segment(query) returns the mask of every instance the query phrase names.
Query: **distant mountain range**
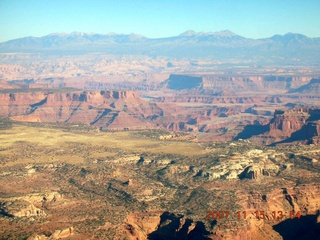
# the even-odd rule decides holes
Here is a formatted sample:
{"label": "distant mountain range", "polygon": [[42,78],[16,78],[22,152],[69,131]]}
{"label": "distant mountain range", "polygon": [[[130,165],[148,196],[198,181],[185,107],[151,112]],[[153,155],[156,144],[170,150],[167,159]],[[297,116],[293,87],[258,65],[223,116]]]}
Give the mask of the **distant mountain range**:
{"label": "distant mountain range", "polygon": [[84,33],[75,32],[70,34],[61,33],[55,34],[56,33],[41,37],[27,37],[0,43],[0,53],[18,52],[50,54],[79,54],[94,53],[117,54],[134,55],[165,56],[179,58],[209,58],[218,61],[235,63],[240,62],[268,64],[313,64],[318,65],[320,58],[320,38],[310,38],[301,34],[289,33],[282,35],[275,35],[269,38],[259,39],[252,39],[243,37],[229,31],[211,32],[202,32],[186,31],[178,36],[154,39],[135,34],[106,34]]}

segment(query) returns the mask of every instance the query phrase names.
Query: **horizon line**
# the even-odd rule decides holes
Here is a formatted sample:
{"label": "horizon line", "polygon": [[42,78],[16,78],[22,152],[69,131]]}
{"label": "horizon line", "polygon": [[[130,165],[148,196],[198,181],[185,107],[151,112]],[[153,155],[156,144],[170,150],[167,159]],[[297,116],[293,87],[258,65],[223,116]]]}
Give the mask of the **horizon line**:
{"label": "horizon line", "polygon": [[232,31],[225,29],[227,30],[214,31],[216,32],[208,31],[198,31],[191,30],[189,29],[177,35],[174,35],[162,37],[149,37],[145,35],[138,33],[130,32],[132,33],[120,33],[110,32],[106,33],[88,32],[81,31],[63,32],[52,32],[45,35],[38,36],[34,36],[30,35],[28,36],[15,38],[7,40],[0,42],[0,43],[4,43],[10,41],[27,38],[33,37],[34,38],[40,38],[52,35],[52,36],[59,35],[71,35],[75,34],[84,35],[102,35],[106,36],[119,35],[128,36],[133,35],[142,37],[150,39],[159,39],[175,37],[182,36],[186,36],[199,35],[197,36],[206,35],[217,35],[221,34],[222,37],[224,32],[225,33],[229,34],[229,36],[239,36],[244,38],[257,40],[260,39],[265,39],[270,38],[276,36],[284,36],[290,34],[298,35],[302,35],[308,38],[313,39],[320,38],[320,37],[310,37],[304,34],[295,32],[288,32],[284,34],[278,34],[276,33],[269,37],[253,38],[240,35]]}

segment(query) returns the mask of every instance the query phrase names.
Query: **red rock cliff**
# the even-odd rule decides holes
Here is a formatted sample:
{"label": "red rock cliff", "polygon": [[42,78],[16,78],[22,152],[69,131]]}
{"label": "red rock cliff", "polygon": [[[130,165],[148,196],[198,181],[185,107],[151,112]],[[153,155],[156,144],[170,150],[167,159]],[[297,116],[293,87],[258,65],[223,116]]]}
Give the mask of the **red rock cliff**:
{"label": "red rock cliff", "polygon": [[295,110],[287,111],[281,111],[279,110],[275,111],[274,117],[270,124],[270,133],[271,135],[276,134],[274,135],[280,134],[280,132],[283,137],[289,137],[292,133],[297,131],[299,130],[306,124],[307,120],[310,116],[308,109],[293,109]]}
{"label": "red rock cliff", "polygon": [[88,91],[58,92],[49,92],[45,93],[41,92],[31,93],[16,93],[0,94],[0,107],[1,105],[0,115],[8,116],[17,121],[42,122],[80,122],[104,127],[113,126],[114,128],[121,129],[127,128],[134,129],[143,127],[146,121],[152,116],[160,111],[154,104],[150,104],[140,98],[138,92],[129,90],[131,91]]}
{"label": "red rock cliff", "polygon": [[319,141],[320,131],[320,109],[297,108],[289,111],[283,111],[277,110],[274,115],[274,117],[271,121],[269,125],[269,131],[266,135],[274,138],[275,141],[282,141],[286,142],[301,141],[310,143],[312,142],[316,143]]}

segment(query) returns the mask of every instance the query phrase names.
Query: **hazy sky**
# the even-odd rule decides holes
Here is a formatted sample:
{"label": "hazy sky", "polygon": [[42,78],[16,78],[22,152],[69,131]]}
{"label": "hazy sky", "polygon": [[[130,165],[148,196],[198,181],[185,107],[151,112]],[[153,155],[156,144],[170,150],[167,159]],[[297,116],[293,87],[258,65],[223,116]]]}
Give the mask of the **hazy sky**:
{"label": "hazy sky", "polygon": [[228,29],[244,37],[257,38],[270,37],[275,34],[284,34],[288,32],[301,33],[310,37],[320,37],[320,0],[0,0],[0,42],[27,36],[43,36],[55,32],[92,32],[105,34],[111,32],[128,34],[133,33],[141,34],[150,38],[174,36],[188,30],[212,32]]}

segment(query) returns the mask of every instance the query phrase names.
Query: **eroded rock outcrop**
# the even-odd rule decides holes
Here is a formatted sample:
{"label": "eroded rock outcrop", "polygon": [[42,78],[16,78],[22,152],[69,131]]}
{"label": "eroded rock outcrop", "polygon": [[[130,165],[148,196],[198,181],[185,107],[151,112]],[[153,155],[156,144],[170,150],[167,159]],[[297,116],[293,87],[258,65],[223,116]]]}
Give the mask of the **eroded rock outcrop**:
{"label": "eroded rock outcrop", "polygon": [[27,201],[19,200],[17,200],[13,201],[1,202],[1,208],[0,209],[3,215],[11,217],[27,217],[40,216],[44,216],[46,215],[44,211],[43,210],[36,207],[31,203]]}
{"label": "eroded rock outcrop", "polygon": [[[262,126],[247,126],[242,133],[238,135],[245,139],[246,139],[246,135],[245,131],[251,131],[247,138],[252,138],[254,141],[261,142],[265,144],[290,143],[297,141],[305,143],[319,143],[320,129],[320,109],[312,108],[296,108],[288,111],[276,110],[274,116],[271,120],[269,124]],[[252,132],[255,131],[256,133]]]}
{"label": "eroded rock outcrop", "polygon": [[140,98],[137,91],[84,91],[52,92],[18,93],[0,94],[0,107],[1,105],[0,115],[8,116],[17,121],[36,122],[80,122],[101,127],[108,127],[112,129],[133,129],[142,128],[150,124],[150,119],[154,118],[162,114],[162,110],[155,105],[145,101]]}
{"label": "eroded rock outcrop", "polygon": [[307,121],[310,116],[309,111],[308,109],[294,109],[296,110],[284,111],[279,110],[275,111],[273,120],[270,123],[270,135],[276,135],[280,134],[284,137],[288,137],[294,132],[299,130],[305,125]]}
{"label": "eroded rock outcrop", "polygon": [[204,223],[199,221],[196,222],[181,215],[167,212],[147,212],[145,213],[133,213],[128,216],[125,223],[123,227],[126,232],[126,236],[130,239],[135,239],[144,240],[148,239],[152,240],[161,239],[170,239],[174,240],[193,239],[208,239],[206,240],[214,239],[214,234],[206,230]]}
{"label": "eroded rock outcrop", "polygon": [[319,95],[320,93],[320,79],[312,79],[310,82],[296,89],[294,89],[290,92],[306,94]]}
{"label": "eroded rock outcrop", "polygon": [[[253,149],[245,153],[241,156],[235,156],[226,159],[223,157],[220,158],[218,163],[215,164],[209,168],[202,169],[200,168],[194,168],[190,167],[190,171],[194,172],[196,177],[201,177],[209,179],[207,180],[224,179],[230,180],[235,179],[253,179],[257,180],[263,177],[267,177],[274,176],[279,170],[279,166],[273,163],[270,159],[269,153],[265,153],[262,151],[257,149]],[[231,143],[230,145],[237,146],[237,143]]]}
{"label": "eroded rock outcrop", "polygon": [[270,123],[270,129],[267,135],[274,137],[278,140],[286,142],[295,141],[311,141],[315,136],[315,138],[320,135],[319,127],[320,113],[320,109],[315,109],[300,108],[287,111],[276,111],[273,119]]}
{"label": "eroded rock outcrop", "polygon": [[[239,235],[247,238],[250,236],[257,239],[313,239],[306,236],[315,236],[316,232],[315,224],[317,224],[317,220],[319,204],[320,188],[319,184],[313,183],[287,188],[276,189],[266,194],[259,190],[249,192],[238,191],[237,196],[240,201],[238,203],[247,214],[246,220],[246,224],[241,225],[240,223],[234,227],[230,236],[222,239],[244,239],[239,237]],[[262,209],[263,213],[258,220],[256,213],[257,209]]]}
{"label": "eroded rock outcrop", "polygon": [[270,164],[268,165],[252,165],[246,168],[240,175],[240,179],[244,178],[251,179],[259,179],[263,176],[270,176],[272,172],[273,173],[277,172],[279,169],[278,165]]}
{"label": "eroded rock outcrop", "polygon": [[223,91],[235,92],[244,91],[259,91],[264,92],[272,90],[276,92],[285,92],[293,88],[298,88],[304,84],[308,84],[313,77],[305,76],[298,77],[286,76],[250,76],[246,77],[226,76],[220,76],[207,74],[197,75],[182,75],[172,74],[169,78],[166,83],[169,89],[180,90],[188,89],[189,90],[204,90],[208,92],[215,92],[215,93]]}
{"label": "eroded rock outcrop", "polygon": [[[49,192],[45,194],[30,194],[23,196],[19,197],[5,198],[0,198],[0,214],[10,217],[19,217],[17,218],[24,217],[42,217],[46,216],[45,209],[48,209],[48,206],[53,203],[58,201],[63,197],[57,192]],[[32,167],[28,170],[33,169]]]}
{"label": "eroded rock outcrop", "polygon": [[34,234],[27,238],[27,240],[55,240],[68,238],[74,235],[74,229],[73,227],[69,227],[61,230],[56,230],[51,236],[47,237],[45,235],[41,234]]}
{"label": "eroded rock outcrop", "polygon": [[49,239],[55,240],[60,239],[67,238],[73,235],[74,233],[74,228],[72,227],[68,227],[70,228],[66,228],[61,230],[57,230],[51,235]]}

